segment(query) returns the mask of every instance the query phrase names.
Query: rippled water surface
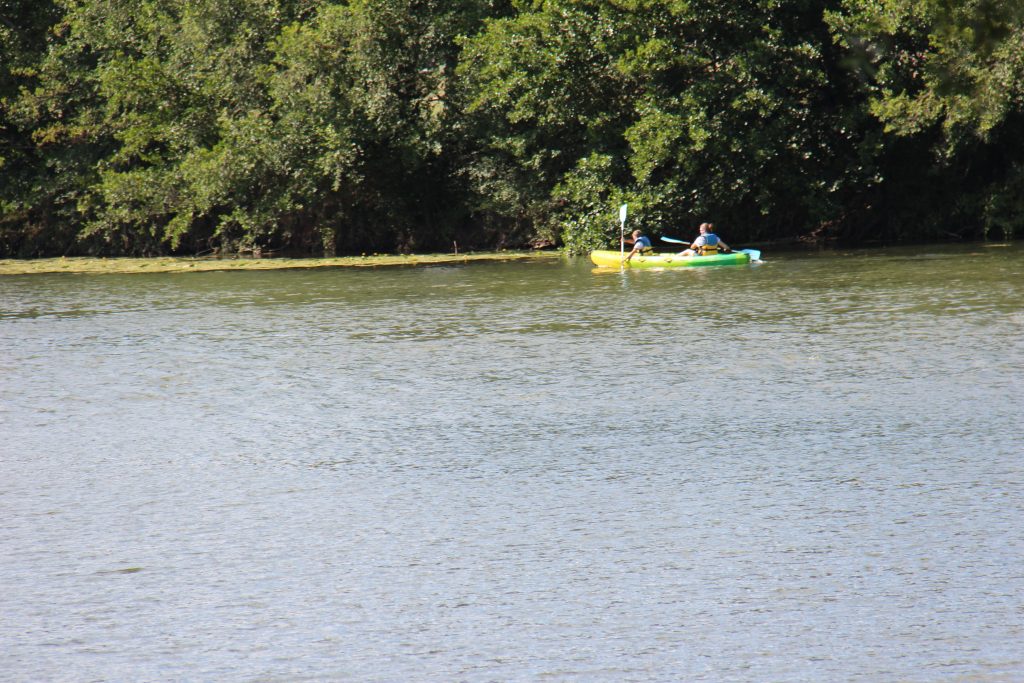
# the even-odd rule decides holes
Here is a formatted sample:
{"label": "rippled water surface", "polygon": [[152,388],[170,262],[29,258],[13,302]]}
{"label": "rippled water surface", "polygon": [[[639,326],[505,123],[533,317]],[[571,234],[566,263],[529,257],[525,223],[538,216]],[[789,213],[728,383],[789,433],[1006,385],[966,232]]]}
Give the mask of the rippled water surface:
{"label": "rippled water surface", "polygon": [[218,680],[229,681],[1024,681],[1024,298],[1024,248],[979,246],[813,254],[767,254],[763,265],[687,271],[599,272],[583,260],[407,269],[200,273],[180,275],[4,277],[0,290],[0,679],[16,681]]}

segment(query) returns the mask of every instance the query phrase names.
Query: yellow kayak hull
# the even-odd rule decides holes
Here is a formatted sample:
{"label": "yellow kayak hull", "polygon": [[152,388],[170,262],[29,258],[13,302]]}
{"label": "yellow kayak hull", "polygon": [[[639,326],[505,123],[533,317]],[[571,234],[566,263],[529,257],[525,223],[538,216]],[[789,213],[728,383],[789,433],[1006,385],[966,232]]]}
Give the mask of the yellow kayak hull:
{"label": "yellow kayak hull", "polygon": [[721,265],[739,265],[749,263],[751,259],[749,254],[742,252],[735,252],[705,256],[698,256],[682,257],[675,254],[658,254],[636,255],[630,261],[623,263],[620,251],[602,250],[591,251],[590,257],[593,263],[598,266],[619,268],[623,266],[630,268],[664,268],[701,267]]}

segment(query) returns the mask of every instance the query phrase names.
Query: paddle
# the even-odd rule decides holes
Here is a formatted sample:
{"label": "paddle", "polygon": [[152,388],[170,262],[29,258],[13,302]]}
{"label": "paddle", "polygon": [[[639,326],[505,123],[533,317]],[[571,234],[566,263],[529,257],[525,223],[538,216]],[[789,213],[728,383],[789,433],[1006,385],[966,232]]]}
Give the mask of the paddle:
{"label": "paddle", "polygon": [[623,264],[625,260],[624,244],[625,226],[627,215],[627,204],[621,205],[619,210],[620,230],[620,264]]}
{"label": "paddle", "polygon": [[[760,261],[761,251],[754,249],[743,249],[741,250],[736,250],[740,253],[745,253],[749,255],[751,261]],[[661,240],[668,243],[681,244],[691,244],[688,242],[673,238],[662,236]]]}

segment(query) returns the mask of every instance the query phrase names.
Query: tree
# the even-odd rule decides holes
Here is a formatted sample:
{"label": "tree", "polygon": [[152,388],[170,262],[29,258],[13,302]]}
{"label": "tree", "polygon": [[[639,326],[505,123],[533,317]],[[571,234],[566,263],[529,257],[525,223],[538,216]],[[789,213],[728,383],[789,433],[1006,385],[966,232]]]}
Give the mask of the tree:
{"label": "tree", "polygon": [[[829,14],[829,21],[868,93],[870,110],[894,138],[888,148],[902,150],[902,154],[887,154],[889,175],[897,177],[887,185],[903,215],[918,222],[917,236],[950,233],[973,237],[995,230],[1009,236],[1024,225],[1024,141],[1018,133],[1024,120],[1024,6],[1008,0],[977,0],[961,3],[939,0],[847,0],[840,11]],[[905,169],[905,176],[917,177],[909,193],[899,171]],[[917,162],[908,165],[908,155]]]}
{"label": "tree", "polygon": [[[16,104],[21,89],[32,85],[37,76],[37,64],[44,53],[50,37],[49,29],[59,16],[59,9],[54,2],[46,0],[6,0],[0,4],[0,173],[4,181],[0,184],[0,253],[31,255],[41,231],[41,211],[37,209],[38,187],[45,172],[45,165],[32,142],[33,128],[18,114]],[[66,247],[67,235],[44,235],[47,250],[59,250]]]}
{"label": "tree", "polygon": [[466,203],[458,169],[469,143],[461,127],[460,106],[453,79],[458,54],[456,36],[473,30],[492,9],[488,3],[427,0],[364,0],[324,8],[313,22],[288,27],[276,44],[275,74],[271,77],[272,117],[281,128],[279,136],[300,136],[307,153],[303,176],[313,184],[303,192],[319,206],[317,224],[346,250],[362,247],[407,250],[444,247],[465,233]]}
{"label": "tree", "polygon": [[63,17],[38,71],[38,87],[23,92],[16,106],[18,119],[32,134],[46,169],[45,179],[29,203],[61,218],[48,223],[74,226],[79,248],[114,253],[153,253],[165,250],[292,248],[306,249],[421,248],[447,243],[466,229],[462,182],[455,169],[466,149],[449,93],[457,55],[456,34],[471,32],[485,16],[504,7],[501,3],[422,0],[360,0],[343,4],[303,0],[62,0]]}
{"label": "tree", "polygon": [[481,32],[465,42],[458,74],[466,91],[471,122],[483,148],[467,165],[480,210],[530,224],[545,238],[561,237],[575,250],[584,250],[595,242],[592,225],[610,222],[611,195],[619,196],[629,181],[624,133],[630,114],[627,77],[615,67],[610,41],[615,41],[616,23],[594,2],[547,2],[531,5],[517,2],[517,14],[488,21]]}
{"label": "tree", "polygon": [[841,216],[844,199],[870,180],[870,170],[853,164],[862,123],[855,108],[845,108],[852,96],[845,81],[832,79],[838,70],[820,3],[675,1],[549,1],[523,6],[515,17],[489,23],[481,34],[468,43],[462,69],[473,92],[473,109],[484,114],[491,130],[488,179],[507,178],[506,184],[527,194],[502,193],[538,221],[547,213],[562,224],[562,237],[571,248],[582,251],[612,238],[614,204],[627,199],[639,209],[638,220],[652,229],[678,231],[710,217],[726,226],[740,240],[808,230]]}

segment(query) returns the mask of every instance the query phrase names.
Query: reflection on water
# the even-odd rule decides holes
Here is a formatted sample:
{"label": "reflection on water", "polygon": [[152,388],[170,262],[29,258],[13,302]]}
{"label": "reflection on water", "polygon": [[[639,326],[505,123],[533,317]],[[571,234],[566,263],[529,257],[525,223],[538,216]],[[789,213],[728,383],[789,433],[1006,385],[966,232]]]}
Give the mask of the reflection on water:
{"label": "reflection on water", "polygon": [[771,256],[761,266],[660,272],[597,272],[585,261],[400,270],[0,278],[0,653],[11,680],[774,680],[1013,680],[1024,677],[1024,579],[1022,575],[1022,280],[1021,249],[976,247]]}

